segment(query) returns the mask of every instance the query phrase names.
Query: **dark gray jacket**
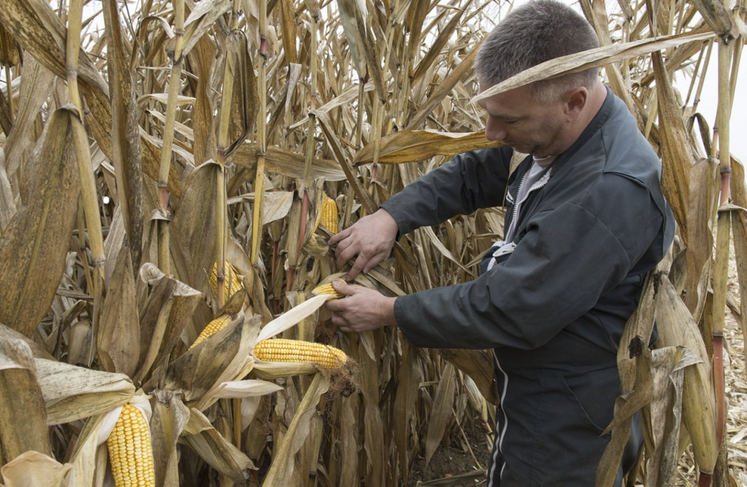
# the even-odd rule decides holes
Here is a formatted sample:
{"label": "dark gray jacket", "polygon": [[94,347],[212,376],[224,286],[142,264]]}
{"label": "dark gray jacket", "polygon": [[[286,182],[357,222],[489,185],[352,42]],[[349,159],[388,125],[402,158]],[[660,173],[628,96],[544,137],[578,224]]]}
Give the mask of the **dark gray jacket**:
{"label": "dark gray jacket", "polygon": [[[613,405],[620,388],[615,356],[626,321],[638,305],[645,274],[662,259],[674,236],[674,217],[660,190],[661,163],[622,101],[609,91],[605,103],[577,141],[550,164],[548,180],[524,201],[512,243],[513,251],[501,256],[495,266],[471,282],[420,292],[396,298],[394,312],[399,329],[414,346],[434,348],[494,348],[501,405],[495,444],[488,475],[489,487],[510,487],[594,485],[595,471],[610,435],[600,436],[613,417]],[[465,153],[420,178],[381,205],[397,220],[400,236],[422,225],[434,225],[456,215],[505,204],[507,215],[504,227],[509,228],[519,183],[532,164],[531,157],[524,160],[509,179],[509,166],[513,150],[505,147]],[[641,443],[640,427],[636,424],[616,482],[617,486],[635,458]]]}
{"label": "dark gray jacket", "polygon": [[[625,105],[610,92],[602,108],[574,145],[551,164],[549,182],[523,205],[514,241],[517,247],[494,268],[471,282],[425,291],[397,298],[394,311],[399,328],[415,346],[476,348],[507,347],[526,350],[547,346],[549,341],[577,342],[606,351],[613,361],[624,323],[636,307],[644,274],[660,261],[672,240],[674,229],[672,214],[660,190],[661,162],[641,134]],[[381,205],[397,220],[400,236],[420,226],[436,224],[458,214],[469,214],[481,208],[503,205],[507,183],[510,196],[516,194],[520,180],[531,165],[531,157],[524,160],[509,181],[508,168],[513,149],[504,147],[465,153],[420,178]],[[505,229],[509,226],[513,211],[509,196]]]}

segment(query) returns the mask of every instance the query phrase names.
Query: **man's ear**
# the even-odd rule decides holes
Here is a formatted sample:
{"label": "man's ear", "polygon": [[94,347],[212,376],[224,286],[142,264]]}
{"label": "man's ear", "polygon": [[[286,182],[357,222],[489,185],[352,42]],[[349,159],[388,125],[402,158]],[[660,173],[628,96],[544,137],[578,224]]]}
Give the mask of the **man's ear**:
{"label": "man's ear", "polygon": [[589,93],[586,87],[582,86],[578,86],[566,94],[566,102],[565,111],[570,121],[574,121],[579,118],[588,101]]}

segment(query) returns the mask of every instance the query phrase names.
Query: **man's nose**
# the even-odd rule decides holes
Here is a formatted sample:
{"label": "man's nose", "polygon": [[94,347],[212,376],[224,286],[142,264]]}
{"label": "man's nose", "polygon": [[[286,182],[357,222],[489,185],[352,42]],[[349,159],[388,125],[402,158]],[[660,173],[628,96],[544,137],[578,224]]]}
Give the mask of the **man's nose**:
{"label": "man's nose", "polygon": [[493,117],[488,117],[486,124],[485,131],[485,135],[486,139],[491,141],[495,140],[502,141],[507,137],[507,132],[505,128],[501,122],[492,118]]}

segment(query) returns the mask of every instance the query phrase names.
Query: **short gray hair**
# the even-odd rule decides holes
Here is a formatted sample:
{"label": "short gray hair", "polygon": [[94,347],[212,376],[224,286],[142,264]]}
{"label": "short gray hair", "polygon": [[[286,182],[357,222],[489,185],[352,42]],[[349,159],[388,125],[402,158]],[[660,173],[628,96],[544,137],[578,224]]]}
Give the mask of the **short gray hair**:
{"label": "short gray hair", "polygon": [[[475,63],[475,70],[481,83],[491,86],[501,82],[527,69],[554,58],[599,47],[599,41],[593,29],[586,19],[566,4],[553,0],[533,0],[512,10],[491,32],[480,48]],[[566,92],[578,86],[593,87],[598,80],[598,68],[593,68],[585,71],[530,84],[530,92],[536,99],[549,103],[556,101]]]}

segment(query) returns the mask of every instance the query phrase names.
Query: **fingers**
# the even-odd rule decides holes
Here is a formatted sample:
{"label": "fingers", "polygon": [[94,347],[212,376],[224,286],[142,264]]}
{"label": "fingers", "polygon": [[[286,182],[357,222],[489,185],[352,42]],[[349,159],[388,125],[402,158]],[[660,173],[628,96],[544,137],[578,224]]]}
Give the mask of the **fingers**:
{"label": "fingers", "polygon": [[329,246],[335,245],[337,244],[346,238],[350,233],[352,227],[347,227],[349,228],[345,229],[329,238],[327,242]]}

